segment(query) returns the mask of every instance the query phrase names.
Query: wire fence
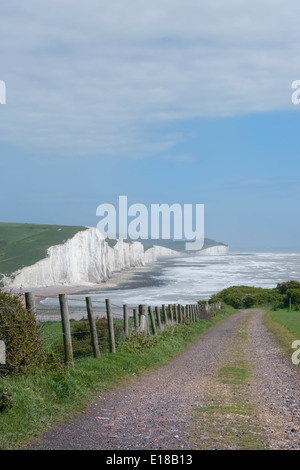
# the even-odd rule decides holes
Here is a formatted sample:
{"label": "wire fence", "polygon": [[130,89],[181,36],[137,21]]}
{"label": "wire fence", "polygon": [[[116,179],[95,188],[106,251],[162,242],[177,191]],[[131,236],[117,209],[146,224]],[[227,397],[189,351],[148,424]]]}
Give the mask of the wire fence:
{"label": "wire fence", "polygon": [[[79,308],[69,308],[68,297],[64,294],[59,294],[59,309],[45,310],[36,309],[34,294],[30,292],[25,294],[26,311],[31,313],[39,327],[39,337],[43,350],[70,365],[74,365],[74,361],[90,356],[100,358],[102,353],[113,353],[133,335],[141,334],[146,335],[157,335],[165,330],[168,326],[188,322],[196,322],[202,319],[209,320],[216,311],[221,309],[221,304],[210,304],[206,302],[185,305],[173,304],[157,306],[139,305],[135,308],[129,307],[125,304],[119,305],[107,299],[103,302],[95,301],[90,297],[85,297],[85,308],[82,307],[82,299]],[[3,315],[0,319],[0,365],[5,363],[5,348],[10,346],[7,342],[7,329],[12,327],[12,323],[4,320],[7,316]],[[0,316],[4,311],[6,307],[0,305]],[[24,328],[23,335],[28,335],[28,331]],[[9,342],[14,342],[11,333]],[[72,304],[77,301],[72,298]],[[19,335],[23,333],[19,330]]]}
{"label": "wire fence", "polygon": [[[73,359],[79,359],[85,357],[94,355],[91,327],[91,323],[87,315],[87,310],[79,309],[69,309],[68,313],[72,346]],[[36,319],[41,325],[41,331],[44,347],[46,351],[54,353],[64,359],[65,352],[64,335],[62,316],[66,313],[54,311],[43,311],[36,311]],[[95,335],[97,339],[98,348],[100,352],[110,352],[110,347],[109,326],[105,302],[93,302],[92,307],[92,320],[95,326]],[[133,317],[128,316],[128,328],[125,332],[124,323],[123,305],[119,305],[111,303],[111,308],[113,319],[113,326],[115,343],[116,347],[125,341],[127,335],[131,334],[135,330]],[[73,298],[72,303],[77,302]],[[80,299],[78,302],[83,303]]]}

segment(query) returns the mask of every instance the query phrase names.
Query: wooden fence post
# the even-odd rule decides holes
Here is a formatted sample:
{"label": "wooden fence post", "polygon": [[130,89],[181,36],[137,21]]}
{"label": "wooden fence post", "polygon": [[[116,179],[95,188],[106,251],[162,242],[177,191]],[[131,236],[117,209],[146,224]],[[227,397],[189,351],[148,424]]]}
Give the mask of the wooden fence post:
{"label": "wooden fence post", "polygon": [[70,366],[74,366],[73,355],[72,344],[70,328],[69,318],[68,303],[66,294],[59,294],[59,299],[61,315],[62,323],[63,335],[64,345],[65,359],[65,363],[69,364]]}
{"label": "wooden fence post", "polygon": [[156,335],[157,333],[156,329],[154,316],[153,311],[151,306],[149,306],[148,309],[149,314],[150,318],[152,331],[153,335]]}
{"label": "wooden fence post", "polygon": [[162,305],[162,307],[164,319],[165,324],[169,323],[168,322],[167,314],[165,305]]}
{"label": "wooden fence post", "polygon": [[140,331],[143,331],[147,333],[147,327],[146,323],[147,317],[146,313],[147,313],[146,305],[139,305],[139,315]]}
{"label": "wooden fence post", "polygon": [[181,324],[183,323],[182,312],[182,307],[179,303],[178,307],[179,315],[179,323]]}
{"label": "wooden fence post", "polygon": [[128,335],[129,331],[128,324],[128,311],[127,306],[125,303],[123,306],[123,310],[124,326],[124,331],[125,335]]}
{"label": "wooden fence post", "polygon": [[150,334],[149,319],[148,311],[147,306],[145,306],[145,310],[146,326],[146,333],[149,334]]}
{"label": "wooden fence post", "polygon": [[174,312],[175,322],[178,323],[178,315],[177,308],[176,304],[173,305],[174,309]]}
{"label": "wooden fence post", "polygon": [[2,340],[0,340],[0,365],[5,365],[6,363],[6,345],[4,341]]}
{"label": "wooden fence post", "polygon": [[158,306],[157,307],[156,305],[155,310],[157,321],[158,326],[160,331],[162,331],[162,327],[161,320],[160,310]]}
{"label": "wooden fence post", "polygon": [[205,308],[203,304],[201,304],[200,307],[200,311],[199,318],[201,319],[205,319],[206,317],[205,312]]}
{"label": "wooden fence post", "polygon": [[26,292],[25,295],[25,302],[27,311],[31,313],[36,314],[35,298],[33,292]]}
{"label": "wooden fence post", "polygon": [[87,310],[89,325],[90,325],[91,339],[93,351],[93,354],[95,358],[99,358],[101,357],[99,347],[98,337],[95,319],[93,309],[91,297],[86,297],[86,302]]}
{"label": "wooden fence post", "polygon": [[135,332],[137,332],[139,328],[139,322],[138,311],[137,309],[133,309],[134,322],[134,326]]}
{"label": "wooden fence post", "polygon": [[173,311],[172,306],[173,305],[169,304],[169,308],[170,318],[171,322],[173,322]]}
{"label": "wooden fence post", "polygon": [[110,299],[105,299],[106,304],[107,318],[108,324],[109,344],[110,353],[114,353],[116,352],[115,345],[115,338],[114,331],[113,316],[111,306]]}

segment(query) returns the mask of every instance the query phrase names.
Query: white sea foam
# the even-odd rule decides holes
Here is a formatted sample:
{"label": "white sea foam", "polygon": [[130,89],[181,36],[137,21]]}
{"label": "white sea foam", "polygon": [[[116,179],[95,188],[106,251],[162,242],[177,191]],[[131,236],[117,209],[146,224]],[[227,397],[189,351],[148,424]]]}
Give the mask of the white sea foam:
{"label": "white sea foam", "polygon": [[[110,298],[115,305],[121,305],[125,303],[132,307],[141,304],[158,305],[172,303],[191,303],[201,299],[209,299],[211,295],[223,289],[233,285],[243,285],[270,288],[276,287],[277,283],[293,279],[300,281],[300,253],[232,253],[225,256],[207,256],[183,257],[170,260],[167,266],[163,267],[159,277],[154,278],[155,282],[159,279],[164,284],[160,286],[151,286],[97,293],[91,293],[95,307],[103,305],[105,298]],[[85,297],[78,295],[69,295],[69,305],[75,307],[84,306]],[[43,303],[47,305],[57,305],[57,299],[48,299]]]}

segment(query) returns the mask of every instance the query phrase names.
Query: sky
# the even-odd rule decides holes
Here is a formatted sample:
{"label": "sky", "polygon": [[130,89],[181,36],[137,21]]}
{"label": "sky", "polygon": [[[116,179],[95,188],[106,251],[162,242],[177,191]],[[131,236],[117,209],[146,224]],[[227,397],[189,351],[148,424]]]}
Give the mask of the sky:
{"label": "sky", "polygon": [[0,79],[6,84],[6,105],[0,104],[1,206],[0,222],[13,222],[96,226],[99,220],[96,215],[97,206],[104,203],[118,204],[119,195],[127,195],[129,204],[205,204],[205,236],[229,244],[231,249],[300,250],[299,183],[300,176],[299,149],[300,105],[292,103],[292,83],[300,78],[299,46],[300,42],[300,5],[298,1],[256,0],[250,2],[235,0],[205,2],[201,0],[108,0],[71,0],[17,1],[11,0],[0,5]]}

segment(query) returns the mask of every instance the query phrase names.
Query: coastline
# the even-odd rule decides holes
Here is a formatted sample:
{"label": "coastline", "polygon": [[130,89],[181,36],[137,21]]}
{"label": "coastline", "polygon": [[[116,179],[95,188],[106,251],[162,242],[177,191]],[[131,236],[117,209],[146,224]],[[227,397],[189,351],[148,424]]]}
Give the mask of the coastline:
{"label": "coastline", "polygon": [[42,307],[41,302],[47,298],[52,298],[56,297],[60,294],[79,294],[86,295],[99,292],[107,292],[116,290],[131,289],[152,286],[158,287],[162,285],[162,281],[158,280],[164,267],[169,264],[170,260],[180,258],[176,256],[175,258],[161,259],[156,261],[156,262],[142,266],[134,267],[113,273],[109,279],[98,284],[76,285],[60,285],[21,289],[14,294],[20,293],[23,294],[30,291],[34,293],[36,307]]}

